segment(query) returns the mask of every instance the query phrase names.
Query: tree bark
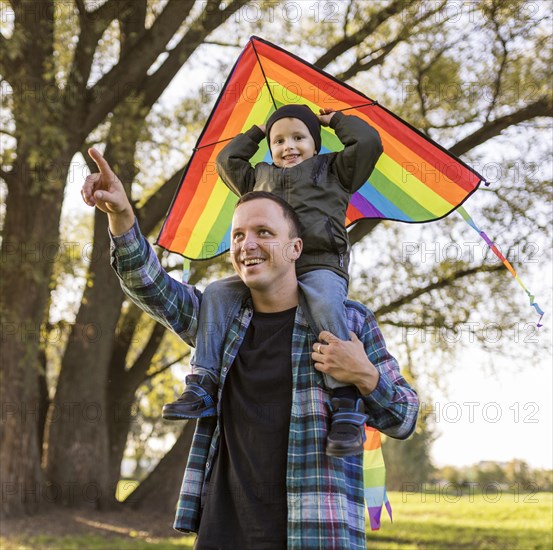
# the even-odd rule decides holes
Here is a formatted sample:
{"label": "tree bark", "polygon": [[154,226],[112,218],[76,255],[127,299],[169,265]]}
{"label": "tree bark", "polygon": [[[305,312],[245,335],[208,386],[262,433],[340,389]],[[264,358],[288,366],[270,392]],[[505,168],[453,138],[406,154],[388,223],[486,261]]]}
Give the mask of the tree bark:
{"label": "tree bark", "polygon": [[[39,428],[41,403],[38,378],[44,375],[44,366],[41,359],[45,312],[48,301],[49,283],[52,273],[53,259],[59,250],[58,223],[64,188],[48,182],[57,181],[56,170],[43,169],[44,165],[34,165],[28,161],[20,163],[16,178],[18,184],[11,189],[6,202],[6,217],[4,223],[0,271],[2,286],[0,307],[2,332],[1,385],[2,419],[2,443],[0,447],[0,477],[3,483],[2,516],[12,516],[35,512],[45,495],[45,487],[40,468],[41,457]],[[58,150],[57,155],[62,165],[67,161],[67,153]],[[26,189],[40,189],[44,188],[44,196],[37,191],[30,197]]]}
{"label": "tree bark", "polygon": [[[90,506],[101,508],[115,505],[116,480],[112,480],[110,426],[122,427],[133,403],[128,404],[128,392],[124,392],[124,403],[111,403],[108,397],[110,381],[108,377],[117,326],[124,297],[117,278],[110,267],[110,243],[104,214],[96,209],[95,216],[93,248],[87,283],[77,317],[62,362],[55,399],[49,438],[47,468],[49,478],[53,483],[74,485],[80,497],[70,502],[65,498],[61,504],[72,506]],[[126,103],[116,109],[111,126],[105,156],[124,182],[130,197],[130,186],[136,174],[134,162],[135,147],[144,122],[144,114],[139,103]],[[118,369],[125,372],[124,360]]]}
{"label": "tree bark", "polygon": [[86,290],[63,358],[53,409],[50,419],[47,470],[50,481],[61,486],[70,485],[76,488],[76,498],[62,498],[60,504],[70,506],[105,507],[114,502],[115,492],[109,484],[109,448],[108,423],[113,421],[107,403],[106,387],[108,366],[123,296],[117,280],[109,267],[109,242],[104,218],[95,224],[94,245]]}
{"label": "tree bark", "polygon": [[157,466],[152,472],[137,488],[128,498],[125,503],[136,509],[170,513],[174,512],[178,497],[183,473],[185,468],[196,424],[196,422],[191,420],[186,422],[183,430],[172,448],[161,460]]}

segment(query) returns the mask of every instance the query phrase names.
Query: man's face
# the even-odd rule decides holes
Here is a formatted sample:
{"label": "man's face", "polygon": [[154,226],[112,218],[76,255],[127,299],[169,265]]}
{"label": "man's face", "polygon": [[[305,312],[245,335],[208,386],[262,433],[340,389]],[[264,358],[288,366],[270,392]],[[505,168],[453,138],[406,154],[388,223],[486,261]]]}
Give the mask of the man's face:
{"label": "man's face", "polygon": [[283,118],[276,121],[272,126],[270,132],[270,148],[274,164],[278,167],[283,168],[294,166],[312,157],[316,154],[314,141],[306,125],[300,120],[296,118]]}
{"label": "man's face", "polygon": [[301,239],[290,237],[291,229],[290,223],[284,216],[281,206],[270,199],[260,198],[243,203],[236,208],[233,218],[231,234],[231,255],[233,267],[243,281],[252,291],[265,292],[273,292],[286,288],[282,285],[292,284],[296,287],[295,261],[300,255],[302,247]]}

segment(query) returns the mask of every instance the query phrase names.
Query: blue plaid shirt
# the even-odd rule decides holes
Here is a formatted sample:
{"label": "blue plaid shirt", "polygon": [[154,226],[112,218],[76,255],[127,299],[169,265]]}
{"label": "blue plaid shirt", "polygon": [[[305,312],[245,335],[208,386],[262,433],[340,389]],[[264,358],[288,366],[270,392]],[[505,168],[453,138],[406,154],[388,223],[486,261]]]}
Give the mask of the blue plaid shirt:
{"label": "blue plaid shirt", "polygon": [[[314,368],[311,354],[316,338],[304,316],[300,302],[295,318],[291,348],[293,392],[288,446],[287,485],[288,519],[288,549],[302,550],[317,549],[365,549],[365,516],[363,488],[362,455],[340,458],[325,456],[325,444],[329,422],[328,407],[329,395],[325,387],[321,373]],[[163,270],[153,250],[135,224],[126,234],[112,238],[111,261],[126,294],[145,311],[178,335],[190,346],[195,346],[202,293],[193,286],[176,281]],[[347,302],[347,311],[350,328],[364,344],[367,355],[380,373],[378,385],[372,393],[363,397],[369,425],[392,437],[405,439],[414,431],[418,410],[418,396],[401,375],[396,360],[389,354],[373,314],[359,303]],[[219,429],[216,418],[198,420],[183,479],[174,525],[178,531],[197,532],[201,518],[205,480],[209,478],[218,447]],[[226,338],[219,387],[219,404],[227,375],[237,354],[253,314],[252,304],[248,301],[234,320]]]}

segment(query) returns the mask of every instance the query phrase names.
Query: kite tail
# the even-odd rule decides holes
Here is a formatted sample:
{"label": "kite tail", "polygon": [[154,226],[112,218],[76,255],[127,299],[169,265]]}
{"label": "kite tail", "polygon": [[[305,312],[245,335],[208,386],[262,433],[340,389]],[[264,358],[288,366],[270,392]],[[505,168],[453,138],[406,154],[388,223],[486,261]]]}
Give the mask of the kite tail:
{"label": "kite tail", "polygon": [[189,282],[191,266],[191,260],[185,257],[183,259],[182,277],[181,279],[183,283],[187,283]]}
{"label": "kite tail", "polygon": [[384,461],[382,453],[380,432],[373,428],[366,426],[365,428],[366,440],[364,445],[363,460],[364,495],[370,522],[371,530],[376,530],[380,529],[380,522],[382,507],[385,506],[391,521],[392,519],[392,509],[386,493],[385,482],[386,477]]}
{"label": "kite tail", "polygon": [[456,210],[463,218],[480,236],[486,243],[495,255],[499,258],[528,296],[530,301],[530,305],[534,308],[539,316],[537,323],[538,328],[542,326],[541,322],[544,312],[537,303],[534,296],[522,282],[518,276],[516,271],[512,265],[499,250],[495,244],[487,235],[484,231],[480,230],[472,218],[462,206],[459,206]]}

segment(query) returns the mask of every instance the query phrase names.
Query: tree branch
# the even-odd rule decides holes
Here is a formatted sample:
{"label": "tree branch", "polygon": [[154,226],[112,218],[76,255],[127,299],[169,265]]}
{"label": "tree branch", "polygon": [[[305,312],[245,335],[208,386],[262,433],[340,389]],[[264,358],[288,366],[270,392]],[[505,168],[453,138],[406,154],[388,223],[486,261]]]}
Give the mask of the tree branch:
{"label": "tree branch", "polygon": [[150,67],[164,50],[166,45],[178,30],[192,8],[193,2],[177,0],[169,0],[165,8],[150,27],[119,62],[89,90],[89,97],[99,97],[100,101],[95,103],[91,102],[93,106],[82,126],[81,133],[86,136],[122,101],[132,92],[141,92],[138,83],[144,80]]}
{"label": "tree branch", "polygon": [[223,23],[242,6],[247,4],[249,0],[234,0],[223,10],[219,10],[215,3],[207,2],[203,11],[191,25],[183,37],[154,74],[146,77],[141,87],[144,91],[144,105],[150,107],[155,103],[185,62],[203,42],[206,37]]}
{"label": "tree branch", "polygon": [[360,241],[367,235],[372,232],[375,228],[383,220],[377,219],[361,219],[349,230],[348,235],[351,245],[353,245]]}
{"label": "tree branch", "polygon": [[393,312],[410,303],[416,299],[430,292],[444,288],[461,279],[472,276],[481,272],[493,272],[505,269],[502,264],[491,266],[480,266],[458,271],[451,275],[443,278],[427,286],[413,291],[374,311],[375,316],[379,317],[388,313]]}
{"label": "tree branch", "polygon": [[388,19],[415,3],[415,0],[393,0],[389,5],[371,16],[371,18],[357,31],[351,35],[346,36],[328,49],[314,64],[319,68],[324,68],[338,57],[352,48],[358,45],[368,36],[372,33],[383,23]]}
{"label": "tree branch", "polygon": [[125,9],[130,9],[129,3],[121,0],[109,0],[92,12],[87,12],[83,1],[79,0],[78,4],[80,32],[79,38],[68,75],[66,89],[64,96],[64,107],[66,111],[65,118],[69,120],[80,121],[75,126],[77,132],[80,132],[80,127],[87,115],[89,97],[86,86],[90,76],[94,55],[100,38],[114,19],[121,16]]}
{"label": "tree branch", "polygon": [[185,358],[190,355],[190,349],[188,349],[185,353],[181,354],[178,358],[173,361],[170,362],[151,373],[146,376],[146,379],[152,379],[181,361]]}
{"label": "tree branch", "polygon": [[508,115],[503,116],[484,124],[477,130],[454,145],[449,149],[451,153],[458,156],[462,155],[492,138],[498,136],[502,131],[511,126],[519,124],[537,117],[553,117],[553,102],[550,94],[525,107]]}
{"label": "tree branch", "polygon": [[136,388],[141,384],[146,377],[146,373],[151,364],[153,357],[157,351],[166,331],[165,327],[156,321],[149,339],[142,351],[131,367],[131,368],[126,371],[126,377],[129,381],[130,386]]}
{"label": "tree branch", "polygon": [[500,23],[494,17],[497,11],[498,6],[494,5],[491,9],[491,18],[495,31],[496,36],[501,46],[501,53],[499,67],[495,76],[493,97],[488,107],[485,119],[485,123],[489,122],[491,114],[495,107],[500,94],[502,78],[507,62],[507,58],[508,56],[506,40],[501,35]]}
{"label": "tree branch", "polygon": [[75,0],[75,2],[79,15],[79,17],[84,16],[87,12],[84,2],[84,0]]}
{"label": "tree branch", "polygon": [[13,65],[12,69],[17,75],[18,80],[24,77],[26,81],[45,83],[51,83],[55,81],[53,71],[47,75],[44,70],[54,51],[53,41],[54,37],[54,16],[56,11],[53,0],[44,0],[40,3],[41,9],[41,15],[37,16],[36,9],[39,4],[30,0],[23,2],[14,3],[14,37],[10,41],[12,48],[12,54],[9,59]]}
{"label": "tree branch", "polygon": [[[361,56],[346,70],[336,77],[346,81],[360,72],[368,70],[375,66],[381,65],[389,54],[397,45],[404,41],[413,34],[416,26],[438,13],[446,5],[446,0],[442,0],[441,4],[437,4],[435,8],[431,10],[423,9],[423,15],[410,21],[408,25],[404,25],[399,31],[394,39],[365,56]],[[373,54],[380,51],[381,52],[378,56],[373,58]],[[362,62],[366,57],[371,57],[370,61]]]}
{"label": "tree branch", "polygon": [[144,234],[149,235],[155,229],[156,225],[160,222],[167,211],[177,188],[181,180],[183,169],[176,171],[149,199],[148,199],[138,211],[140,225]]}
{"label": "tree branch", "polygon": [[11,39],[7,39],[5,36],[0,33],[0,49],[3,53],[0,57],[0,73],[8,82],[13,81],[13,78],[15,70],[15,65],[13,62],[9,53],[10,50],[13,45],[13,41]]}
{"label": "tree branch", "polygon": [[4,169],[0,167],[0,178],[4,179],[9,189],[14,186],[18,184],[17,179],[15,175],[11,171],[9,172],[5,171]]}
{"label": "tree branch", "polygon": [[382,52],[376,57],[372,57],[369,61],[365,62],[362,61],[363,58],[358,58],[348,69],[337,76],[337,80],[346,81],[361,72],[369,70],[373,67],[381,65],[392,50],[406,38],[402,37],[399,37],[389,42],[377,50]]}

